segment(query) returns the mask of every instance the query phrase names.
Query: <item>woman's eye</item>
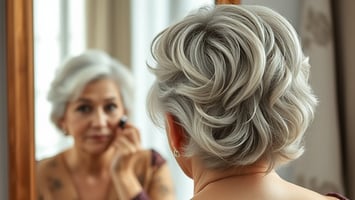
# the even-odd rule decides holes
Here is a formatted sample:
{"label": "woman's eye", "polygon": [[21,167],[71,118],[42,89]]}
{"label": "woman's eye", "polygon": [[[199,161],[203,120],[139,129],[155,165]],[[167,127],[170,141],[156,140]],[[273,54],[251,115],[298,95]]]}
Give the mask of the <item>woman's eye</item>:
{"label": "woman's eye", "polygon": [[89,113],[91,111],[91,107],[88,105],[80,105],[79,108],[78,106],[76,110],[82,113]]}
{"label": "woman's eye", "polygon": [[109,104],[105,106],[105,110],[108,112],[112,112],[116,110],[117,109],[117,105],[112,103],[110,104]]}

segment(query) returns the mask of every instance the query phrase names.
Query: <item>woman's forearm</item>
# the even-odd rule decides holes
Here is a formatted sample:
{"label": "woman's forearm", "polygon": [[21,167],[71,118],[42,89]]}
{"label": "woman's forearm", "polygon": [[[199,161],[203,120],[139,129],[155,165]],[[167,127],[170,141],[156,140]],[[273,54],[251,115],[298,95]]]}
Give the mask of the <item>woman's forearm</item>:
{"label": "woman's forearm", "polygon": [[126,200],[136,199],[137,196],[143,192],[143,189],[139,182],[137,178],[134,174],[124,173],[126,174],[118,174],[114,175],[112,179],[113,181],[113,185],[116,191],[119,198],[120,199],[128,199]]}

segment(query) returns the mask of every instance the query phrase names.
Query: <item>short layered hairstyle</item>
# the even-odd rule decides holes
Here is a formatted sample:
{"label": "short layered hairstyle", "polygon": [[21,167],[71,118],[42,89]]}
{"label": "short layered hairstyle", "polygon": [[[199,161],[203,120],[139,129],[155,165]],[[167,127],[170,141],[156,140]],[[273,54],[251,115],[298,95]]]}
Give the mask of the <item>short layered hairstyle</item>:
{"label": "short layered hairstyle", "polygon": [[270,169],[279,164],[298,158],[304,151],[303,139],[305,131],[314,117],[314,111],[317,101],[308,82],[310,66],[308,60],[304,55],[297,33],[289,22],[277,12],[263,6],[237,5],[219,5],[212,7],[205,7],[187,16],[181,21],[163,30],[153,41],[151,51],[154,63],[148,63],[151,72],[157,77],[148,95],[147,107],[151,118],[157,125],[163,125],[166,113],[172,114],[184,129],[186,141],[183,156],[198,156],[208,168],[221,168],[250,165],[260,160],[266,160],[270,165]]}

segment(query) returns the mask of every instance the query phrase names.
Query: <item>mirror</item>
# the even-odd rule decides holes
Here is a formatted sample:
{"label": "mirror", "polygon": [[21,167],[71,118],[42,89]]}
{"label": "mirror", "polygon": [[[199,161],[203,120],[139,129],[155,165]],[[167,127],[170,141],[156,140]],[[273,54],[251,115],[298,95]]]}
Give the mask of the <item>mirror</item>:
{"label": "mirror", "polygon": [[174,1],[161,0],[151,1],[132,1],[128,0],[114,1],[94,1],[78,0],[74,1],[62,0],[33,0],[34,6],[34,36],[35,102],[35,155],[37,160],[53,156],[71,146],[73,142],[71,137],[66,136],[55,128],[49,118],[51,106],[46,98],[48,93],[50,83],[53,79],[55,71],[66,58],[80,53],[87,48],[98,48],[104,50],[130,68],[134,75],[136,82],[135,95],[136,99],[130,120],[141,130],[142,146],[146,148],[153,148],[163,155],[170,167],[175,182],[178,199],[187,199],[192,196],[192,181],[186,177],[177,165],[172,156],[165,138],[163,134],[155,133],[158,131],[146,116],[145,99],[146,95],[153,79],[147,69],[145,61],[149,57],[150,43],[155,35],[170,23],[184,16],[191,10],[205,4],[214,4],[212,0],[198,0],[192,1],[188,0]]}
{"label": "mirror", "polygon": [[[33,200],[36,198],[35,189],[35,164],[38,152],[35,152],[35,138],[37,138],[37,132],[35,135],[35,116],[36,104],[34,99],[36,90],[34,81],[38,78],[46,78],[47,74],[38,77],[34,74],[40,70],[33,66],[37,58],[46,57],[46,54],[40,54],[36,49],[36,39],[33,28],[41,24],[36,24],[33,20],[34,16],[40,12],[45,14],[45,10],[33,12],[35,8],[33,0],[6,0],[7,11],[6,15],[7,25],[6,29],[7,31],[7,75],[8,91],[7,95],[8,99],[8,122],[9,166],[9,199],[26,199]],[[132,6],[136,11],[134,12],[149,14],[144,9],[156,7],[163,13],[170,14],[168,18],[160,18],[157,24],[153,24],[154,31],[150,31],[150,36],[143,35],[147,32],[140,30],[150,27],[152,23],[135,24],[138,39],[131,39],[132,43],[141,43],[148,46],[153,36],[160,30],[170,22],[185,15],[190,10],[194,7],[198,7],[203,1],[193,1],[186,0],[177,2],[164,0],[158,0],[153,2],[144,2],[145,5],[137,1],[130,1],[136,4]],[[145,67],[145,60],[143,59],[147,53],[145,49],[142,49],[133,54],[137,57],[141,57],[139,61],[131,59],[131,65]],[[59,64],[65,56],[62,52],[60,59],[54,60]],[[65,4],[71,2],[62,0],[60,5],[65,7]],[[144,103],[137,108],[138,109],[144,109]],[[170,9],[164,10],[159,9],[163,6]],[[133,72],[141,70],[137,68],[133,68]],[[141,78],[144,74],[141,73],[137,79]],[[135,120],[141,119],[138,115]],[[141,16],[143,20],[147,16]],[[48,116],[44,113],[44,119]],[[42,154],[43,157],[50,156]],[[184,4],[189,6],[180,6]],[[159,15],[154,17],[158,19]],[[66,16],[62,16],[64,20]],[[40,129],[36,127],[36,131]],[[215,3],[210,0],[209,2]],[[172,170],[178,170],[177,168]],[[71,53],[75,54],[78,52]]]}
{"label": "mirror", "polygon": [[[169,24],[185,15],[191,10],[205,4],[214,4],[212,0],[198,0],[192,2],[187,0],[175,2],[176,1],[159,0],[151,2],[131,1],[127,0],[117,1],[105,1],[101,2],[80,0],[73,1],[63,0],[33,0],[34,6],[34,37],[35,115],[35,151],[36,161],[53,155],[72,145],[72,139],[65,136],[55,128],[49,118],[50,104],[46,99],[51,81],[53,80],[55,71],[66,58],[80,53],[88,48],[98,48],[104,50],[130,68],[136,79],[135,95],[138,100],[135,103],[132,120],[141,130],[151,130],[146,126],[151,126],[145,112],[145,96],[153,78],[147,70],[145,62],[149,52],[149,45],[155,35]],[[160,135],[155,139],[144,135],[154,135],[147,132],[142,134],[143,145],[159,148],[167,146],[152,144],[154,140],[159,140]],[[167,149],[161,149],[163,152]]]}

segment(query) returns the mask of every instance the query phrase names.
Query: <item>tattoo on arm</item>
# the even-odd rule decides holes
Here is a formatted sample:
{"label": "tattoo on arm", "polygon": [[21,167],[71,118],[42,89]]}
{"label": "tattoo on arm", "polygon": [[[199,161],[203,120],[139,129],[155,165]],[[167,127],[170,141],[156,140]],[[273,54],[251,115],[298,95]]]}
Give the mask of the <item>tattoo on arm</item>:
{"label": "tattoo on arm", "polygon": [[53,179],[53,177],[49,177],[48,179],[49,185],[49,189],[52,191],[60,190],[63,186],[63,185],[60,179],[54,177]]}
{"label": "tattoo on arm", "polygon": [[163,180],[164,177],[159,176],[155,178],[157,179],[155,181],[157,182],[155,183],[157,186],[158,192],[160,196],[166,196],[170,194],[171,194],[171,188],[167,185],[166,184]]}
{"label": "tattoo on arm", "polygon": [[144,186],[145,178],[143,174],[139,174],[137,177],[138,180],[141,186]]}

